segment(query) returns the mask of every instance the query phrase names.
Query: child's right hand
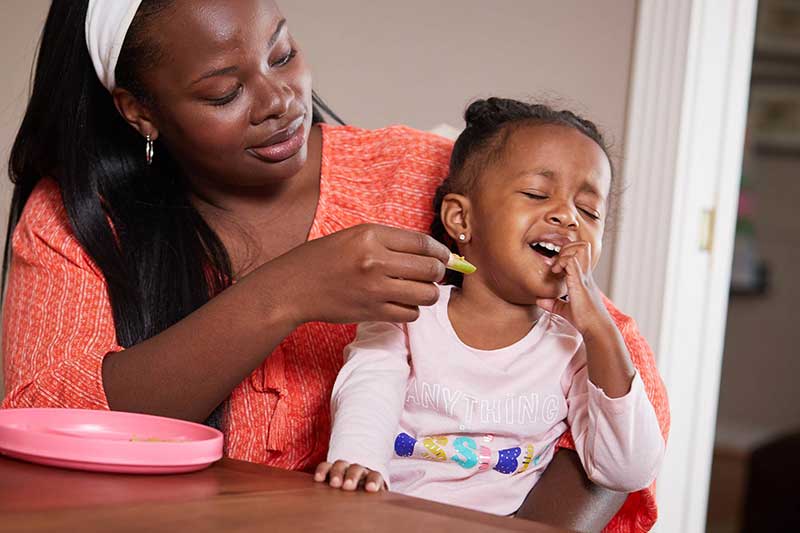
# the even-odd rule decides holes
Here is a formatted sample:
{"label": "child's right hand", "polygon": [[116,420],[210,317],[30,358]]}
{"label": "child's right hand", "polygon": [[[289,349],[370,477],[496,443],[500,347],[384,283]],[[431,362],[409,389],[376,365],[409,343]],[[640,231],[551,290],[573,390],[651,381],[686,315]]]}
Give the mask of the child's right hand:
{"label": "child's right hand", "polygon": [[314,476],[314,482],[328,482],[331,487],[349,491],[353,491],[363,487],[366,492],[378,492],[385,489],[385,483],[380,473],[366,468],[357,464],[352,464],[339,460],[332,464],[328,462],[321,462],[316,469]]}

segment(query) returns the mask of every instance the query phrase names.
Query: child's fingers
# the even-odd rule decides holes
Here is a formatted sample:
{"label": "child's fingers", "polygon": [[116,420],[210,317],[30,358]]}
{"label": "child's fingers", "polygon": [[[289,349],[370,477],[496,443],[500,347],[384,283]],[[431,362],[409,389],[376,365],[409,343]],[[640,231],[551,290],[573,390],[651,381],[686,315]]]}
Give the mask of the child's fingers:
{"label": "child's fingers", "polygon": [[353,491],[357,489],[361,480],[367,475],[367,469],[357,464],[351,464],[348,468],[345,474],[342,489],[348,491]]}
{"label": "child's fingers", "polygon": [[565,255],[560,255],[556,256],[554,266],[553,264],[552,271],[555,274],[559,274],[567,269],[566,268],[569,261],[575,256],[575,252],[572,252]]}
{"label": "child's fingers", "polygon": [[565,245],[561,250],[552,269],[553,273],[557,274],[565,270],[568,262],[572,257],[578,257],[580,260],[580,264],[583,271],[590,271],[591,261],[591,244],[587,242],[582,241]]}
{"label": "child's fingers", "polygon": [[367,492],[378,492],[382,490],[385,486],[384,481],[381,474],[374,471],[370,471],[366,477],[365,488]]}
{"label": "child's fingers", "polygon": [[342,487],[346,470],[349,466],[349,463],[339,460],[334,463],[330,470],[329,475],[329,485],[334,488],[338,488]]}
{"label": "child's fingers", "polygon": [[324,482],[327,478],[328,474],[332,468],[332,464],[328,462],[321,462],[317,467],[315,471],[314,478],[314,482]]}
{"label": "child's fingers", "polygon": [[584,273],[582,269],[581,259],[577,255],[566,259],[564,268],[567,273],[567,284],[570,294],[574,295],[575,290],[586,288],[584,281]]}

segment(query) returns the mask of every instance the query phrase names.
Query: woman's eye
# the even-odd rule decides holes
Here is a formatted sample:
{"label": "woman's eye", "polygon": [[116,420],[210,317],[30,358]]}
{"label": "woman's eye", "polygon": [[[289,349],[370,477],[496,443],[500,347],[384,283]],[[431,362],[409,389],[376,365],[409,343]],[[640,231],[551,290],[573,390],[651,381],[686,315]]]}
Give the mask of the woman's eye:
{"label": "woman's eye", "polygon": [[284,66],[290,62],[297,54],[296,50],[292,49],[289,53],[282,57],[271,66],[274,67],[280,67]]}
{"label": "woman's eye", "polygon": [[212,105],[217,106],[223,106],[227,104],[232,102],[239,94],[241,90],[241,86],[237,86],[237,88],[231,92],[219,98],[213,98],[208,100]]}

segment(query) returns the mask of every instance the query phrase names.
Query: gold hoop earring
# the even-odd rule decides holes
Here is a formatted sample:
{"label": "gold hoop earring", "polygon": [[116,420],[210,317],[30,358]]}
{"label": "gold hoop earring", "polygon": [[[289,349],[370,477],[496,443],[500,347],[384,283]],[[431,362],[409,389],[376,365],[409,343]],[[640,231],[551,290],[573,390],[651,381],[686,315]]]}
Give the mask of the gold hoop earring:
{"label": "gold hoop earring", "polygon": [[154,157],[154,143],[150,134],[146,134],[146,162],[148,166],[151,165]]}

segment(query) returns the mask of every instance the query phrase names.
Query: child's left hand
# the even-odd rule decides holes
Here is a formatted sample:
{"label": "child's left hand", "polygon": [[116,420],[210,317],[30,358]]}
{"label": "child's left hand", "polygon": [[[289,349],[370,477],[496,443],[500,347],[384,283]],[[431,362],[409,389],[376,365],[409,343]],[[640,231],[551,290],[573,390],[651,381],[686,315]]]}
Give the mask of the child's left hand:
{"label": "child's left hand", "polygon": [[327,480],[331,487],[353,492],[362,486],[366,492],[379,492],[385,488],[385,483],[380,473],[359,465],[347,463],[346,461],[339,460],[334,463],[324,462],[320,463],[315,470],[314,479],[315,482],[324,482]]}
{"label": "child's left hand", "polygon": [[592,276],[591,261],[591,246],[589,242],[578,241],[563,246],[552,267],[551,272],[557,275],[562,273],[566,276],[567,294],[567,300],[559,299],[545,299],[537,300],[536,305],[564,317],[581,333],[585,340],[595,335],[600,335],[607,331],[609,326],[613,326],[613,322],[604,305],[601,294]]}

